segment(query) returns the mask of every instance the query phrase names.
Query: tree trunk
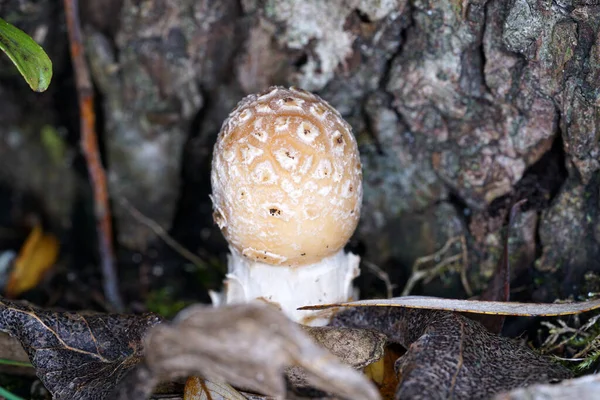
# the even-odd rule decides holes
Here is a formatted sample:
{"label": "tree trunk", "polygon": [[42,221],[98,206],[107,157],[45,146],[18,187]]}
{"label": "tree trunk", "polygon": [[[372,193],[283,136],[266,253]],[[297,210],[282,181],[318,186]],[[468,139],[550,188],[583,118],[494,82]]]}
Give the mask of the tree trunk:
{"label": "tree trunk", "polygon": [[[468,245],[468,262],[466,279],[475,291],[484,287],[500,255],[502,228],[511,203],[525,197],[529,201],[514,228],[511,253],[516,277],[531,266],[551,279],[531,288],[537,300],[553,299],[579,288],[584,272],[600,273],[600,6],[591,1],[482,0],[476,1],[337,0],[222,0],[89,0],[83,12],[87,42],[86,50],[102,107],[102,135],[120,245],[142,251],[157,237],[119,204],[123,197],[148,217],[212,254],[226,250],[218,229],[212,224],[209,181],[212,146],[223,120],[241,97],[274,84],[295,85],[315,92],[335,106],[352,125],[360,147],[364,171],[365,196],[361,223],[353,243],[366,259],[386,268],[397,283],[406,277],[415,258],[435,252],[451,237],[464,236]],[[8,183],[17,179],[51,206],[56,199],[43,195],[54,190],[9,171]],[[25,107],[30,96],[2,79],[2,100],[17,98],[13,107]],[[3,123],[0,144],[0,158],[5,160],[10,129]],[[42,22],[54,36],[61,24]],[[461,253],[460,240],[451,249],[451,255]],[[6,2],[0,0],[0,15],[7,15]],[[57,75],[66,73],[67,65],[58,63]],[[365,276],[367,295],[374,276]],[[441,284],[427,287],[439,295]],[[459,273],[448,275],[459,286]]]}

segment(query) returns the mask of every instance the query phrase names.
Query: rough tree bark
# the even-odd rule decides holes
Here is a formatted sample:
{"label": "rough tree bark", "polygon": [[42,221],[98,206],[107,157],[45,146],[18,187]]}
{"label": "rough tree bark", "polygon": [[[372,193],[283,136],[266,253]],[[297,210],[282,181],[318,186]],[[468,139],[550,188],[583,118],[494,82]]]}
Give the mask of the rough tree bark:
{"label": "rough tree bark", "polygon": [[[355,242],[364,244],[364,258],[385,266],[407,269],[415,258],[435,251],[451,236],[466,235],[469,245],[469,279],[476,290],[483,287],[500,254],[501,227],[511,201],[528,196],[531,204],[516,225],[512,250],[518,271],[533,265],[541,272],[554,271],[555,287],[561,295],[572,291],[587,271],[600,272],[600,7],[595,1],[487,0],[329,0],[230,0],[222,1],[196,0],[90,0],[86,11],[88,54],[104,111],[104,139],[113,197],[126,197],[136,208],[165,227],[171,226],[176,214],[194,217],[203,241],[220,243],[218,230],[211,225],[208,180],[212,144],[227,113],[244,94],[264,89],[271,84],[297,85],[314,91],[337,107],[352,125],[360,145],[365,172],[365,195],[362,220]],[[120,245],[143,250],[155,237],[117,205],[116,219]],[[189,229],[191,222],[175,218],[174,229]],[[537,294],[539,300],[554,298],[546,288]],[[32,182],[30,190],[41,194],[46,190]],[[3,123],[1,144],[9,131]]]}

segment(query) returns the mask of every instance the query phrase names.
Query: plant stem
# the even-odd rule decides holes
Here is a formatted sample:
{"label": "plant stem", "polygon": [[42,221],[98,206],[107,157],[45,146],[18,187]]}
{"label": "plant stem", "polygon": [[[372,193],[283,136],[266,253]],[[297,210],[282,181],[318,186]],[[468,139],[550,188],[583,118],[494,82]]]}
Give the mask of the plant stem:
{"label": "plant stem", "polygon": [[115,263],[115,257],[112,239],[112,226],[106,176],[99,153],[97,136],[95,130],[95,119],[93,89],[88,68],[85,58],[79,19],[78,0],[64,0],[64,5],[68,30],[72,62],[75,73],[80,113],[80,144],[86,160],[93,190],[97,231],[103,278],[103,287],[105,296],[109,304],[117,311],[123,311],[123,305],[119,291]]}
{"label": "plant stem", "polygon": [[0,365],[5,365],[22,367],[26,367],[33,368],[33,366],[31,363],[22,361],[17,361],[8,359],[0,358]]}

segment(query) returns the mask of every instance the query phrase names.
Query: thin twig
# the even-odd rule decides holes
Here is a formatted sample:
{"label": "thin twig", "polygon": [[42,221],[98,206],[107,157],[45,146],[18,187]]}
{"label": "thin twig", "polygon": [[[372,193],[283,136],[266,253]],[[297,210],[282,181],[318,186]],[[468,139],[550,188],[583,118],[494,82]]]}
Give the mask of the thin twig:
{"label": "thin twig", "polygon": [[404,288],[402,292],[401,296],[408,296],[418,281],[422,280],[425,284],[429,283],[442,272],[444,268],[458,261],[463,257],[460,253],[455,255],[444,259],[429,269],[419,270],[415,270],[412,274]]}
{"label": "thin twig", "polygon": [[575,358],[583,357],[587,357],[587,356],[591,351],[592,349],[597,348],[600,344],[600,336],[595,337],[595,338],[588,342],[586,346],[581,350],[574,355]]}
{"label": "thin twig", "polygon": [[112,240],[112,227],[106,176],[100,157],[98,147],[98,142],[95,130],[95,119],[93,91],[89,72],[85,58],[79,18],[78,0],[64,0],[64,5],[69,37],[71,56],[76,79],[76,84],[80,114],[80,145],[86,160],[89,175],[91,180],[94,198],[95,214],[101,261],[101,269],[103,276],[103,290],[109,304],[117,311],[123,311],[123,303],[119,292],[117,276],[115,265],[115,255]]}
{"label": "thin twig", "polygon": [[146,216],[131,204],[128,200],[123,197],[119,197],[118,200],[121,205],[140,223],[144,225],[150,229],[170,247],[179,254],[198,267],[205,268],[207,263],[182,245],[170,236],[164,228],[159,224],[157,222]]}
{"label": "thin twig", "polygon": [[[590,339],[583,349],[579,350],[572,358],[572,360],[576,360],[582,358],[580,361],[584,359],[593,350],[600,344],[600,336],[596,336],[592,338],[592,333],[588,332],[588,331],[595,326],[600,318],[600,314],[593,317],[582,326],[578,328],[569,326],[564,320],[560,319],[557,321],[558,325],[547,321],[542,321],[542,325],[549,329],[549,334],[542,346],[543,351],[547,353],[552,352],[564,346],[577,339]],[[558,341],[562,336],[562,339],[559,343]]]}
{"label": "thin twig", "polygon": [[424,284],[428,284],[435,278],[441,274],[445,267],[456,263],[462,259],[462,254],[457,254],[450,257],[446,258],[434,266],[431,270],[427,270],[427,275],[423,280]]}
{"label": "thin twig", "polygon": [[463,258],[461,271],[460,274],[461,281],[467,295],[469,297],[473,296],[473,292],[470,286],[467,275],[469,265],[468,258],[468,252],[466,239],[464,235],[461,235],[460,237],[462,252],[462,258]]}
{"label": "thin twig", "polygon": [[384,283],[386,287],[387,297],[389,299],[393,297],[393,290],[395,286],[391,282],[388,273],[383,270],[378,266],[370,261],[364,260],[363,264],[380,279]]}
{"label": "thin twig", "polygon": [[453,244],[461,240],[461,236],[456,236],[448,239],[441,249],[432,254],[417,258],[413,265],[411,275],[404,287],[401,296],[408,296],[416,284],[421,280],[425,280],[426,283],[430,281],[441,272],[443,268],[456,262],[464,258],[464,252],[461,253],[442,260],[431,267],[427,268],[421,268],[421,266],[430,262],[438,259],[448,252]]}
{"label": "thin twig", "polygon": [[460,236],[454,236],[456,237],[449,238],[441,249],[431,254],[426,256],[420,257],[416,260],[413,266],[413,270],[418,270],[421,265],[434,260],[440,257],[447,252],[454,243],[460,240]]}

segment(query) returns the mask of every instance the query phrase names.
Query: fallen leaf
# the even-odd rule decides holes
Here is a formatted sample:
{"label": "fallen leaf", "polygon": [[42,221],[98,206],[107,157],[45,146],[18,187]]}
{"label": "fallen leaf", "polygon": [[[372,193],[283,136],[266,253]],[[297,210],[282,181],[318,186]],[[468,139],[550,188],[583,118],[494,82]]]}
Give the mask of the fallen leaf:
{"label": "fallen leaf", "polygon": [[50,234],[44,233],[39,223],[31,231],[20,251],[9,277],[5,290],[6,297],[12,298],[16,297],[22,293],[35,287],[42,278],[45,272],[56,262],[58,256],[60,244],[57,238]]}
{"label": "fallen leaf", "polygon": [[384,353],[384,347],[386,343],[386,336],[373,330],[358,329],[326,326],[322,327],[301,326],[302,329],[313,338],[313,340],[325,348],[345,364],[349,365],[356,369],[363,368],[372,363],[380,359]]}
{"label": "fallen leaf", "polygon": [[368,307],[392,307],[450,311],[467,313],[520,316],[559,316],[577,314],[600,309],[600,299],[581,302],[557,303],[529,303],[450,299],[426,296],[405,296],[389,299],[375,299],[307,306],[302,307],[298,310],[312,310],[345,307],[363,308]]}
{"label": "fallen leaf", "polygon": [[17,338],[27,353],[37,375],[44,385],[52,394],[55,400],[67,399],[72,400],[107,399],[112,389],[130,369],[134,367],[142,357],[142,338],[148,328],[160,322],[160,317],[156,315],[146,315],[142,316],[64,312],[44,310],[26,303],[1,299],[0,304],[0,330]]}
{"label": "fallen leaf", "polygon": [[[325,348],[332,354],[345,364],[351,366],[356,369],[361,369],[375,362],[383,357],[385,344],[387,340],[386,336],[373,330],[336,327],[318,327],[300,326],[304,331],[311,336],[314,341]],[[292,388],[295,393],[311,397],[317,396],[322,397],[327,393],[317,391],[311,386],[307,371],[302,367],[298,366],[294,366],[286,370],[286,377]]]}
{"label": "fallen leaf", "polygon": [[398,377],[395,371],[395,362],[406,352],[398,346],[393,344],[385,348],[384,356],[376,362],[367,366],[364,371],[367,376],[374,381],[378,388],[381,395],[384,400],[390,399],[394,399],[395,392],[399,382]]}
{"label": "fallen leaf", "polygon": [[346,365],[313,341],[298,325],[287,318],[278,310],[264,304],[255,303],[216,307],[195,305],[181,311],[172,324],[161,324],[151,329],[145,340],[146,355],[144,361],[127,377],[114,394],[113,398],[127,400],[146,399],[157,382],[190,376],[201,376],[212,382],[226,382],[237,388],[269,395],[282,396],[286,394],[284,374],[285,369],[294,366],[303,367],[308,383],[318,389],[349,399],[380,399],[376,389],[365,376]]}
{"label": "fallen leaf", "polygon": [[396,363],[400,381],[394,397],[400,399],[426,399],[451,398],[456,400],[486,398],[500,392],[532,384],[570,378],[570,371],[511,339],[499,336],[490,332],[478,322],[456,313],[406,308],[380,307],[351,308],[335,315],[332,325],[337,326],[376,329],[385,334],[390,341],[401,345],[408,350]]}

